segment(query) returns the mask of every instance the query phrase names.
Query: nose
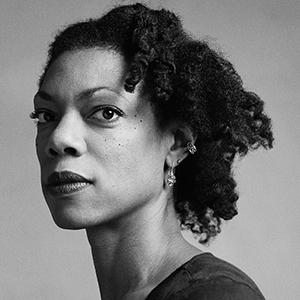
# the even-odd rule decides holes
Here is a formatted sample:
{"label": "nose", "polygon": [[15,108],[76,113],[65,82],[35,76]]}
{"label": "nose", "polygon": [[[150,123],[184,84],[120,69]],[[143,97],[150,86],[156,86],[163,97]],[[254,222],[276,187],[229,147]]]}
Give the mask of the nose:
{"label": "nose", "polygon": [[84,129],[81,123],[80,118],[73,116],[69,115],[62,118],[56,128],[54,129],[49,138],[45,149],[47,157],[53,158],[61,156],[71,156],[78,157],[82,155],[86,152],[86,143],[84,137]]}

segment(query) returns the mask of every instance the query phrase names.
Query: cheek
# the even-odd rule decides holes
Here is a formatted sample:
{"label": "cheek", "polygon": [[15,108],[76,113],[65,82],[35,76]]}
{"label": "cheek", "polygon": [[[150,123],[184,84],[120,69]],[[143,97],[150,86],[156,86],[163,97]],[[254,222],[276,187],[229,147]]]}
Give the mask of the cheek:
{"label": "cheek", "polygon": [[45,162],[46,156],[46,150],[48,143],[49,139],[51,136],[52,132],[49,128],[49,130],[45,130],[39,129],[38,128],[37,133],[35,140],[36,152],[38,159],[41,164],[44,162]]}
{"label": "cheek", "polygon": [[[127,189],[136,186],[148,185],[160,181],[163,173],[163,167],[164,159],[159,138],[156,132],[147,128],[146,126],[139,122],[136,126],[129,127],[125,129],[117,131],[117,130],[111,135],[101,139],[102,141],[97,148],[96,144],[91,148],[98,149],[95,153],[98,161],[102,161],[102,167],[109,184],[119,188],[124,187]],[[98,140],[93,137],[93,141]]]}
{"label": "cheek", "polygon": [[46,143],[45,139],[43,139],[42,140],[41,135],[37,134],[35,141],[36,152],[38,159],[40,163],[41,164],[43,160],[43,157],[45,157],[45,143]]}

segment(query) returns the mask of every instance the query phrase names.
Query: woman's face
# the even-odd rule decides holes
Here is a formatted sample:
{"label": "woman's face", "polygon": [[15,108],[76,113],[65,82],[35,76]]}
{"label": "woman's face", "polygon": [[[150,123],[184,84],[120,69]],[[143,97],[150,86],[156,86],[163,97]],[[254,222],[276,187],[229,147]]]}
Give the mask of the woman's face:
{"label": "woman's face", "polygon": [[[55,222],[59,227],[78,229],[113,221],[138,210],[154,199],[158,198],[163,188],[164,176],[164,164],[167,151],[165,134],[158,130],[151,104],[139,92],[137,87],[135,93],[128,93],[124,90],[125,70],[126,66],[123,57],[119,54],[110,50],[86,49],[64,53],[52,63],[37,94],[34,99],[35,115],[38,120],[36,143],[37,153],[41,169],[41,180],[43,193]],[[79,177],[67,172],[73,172],[85,178]]]}

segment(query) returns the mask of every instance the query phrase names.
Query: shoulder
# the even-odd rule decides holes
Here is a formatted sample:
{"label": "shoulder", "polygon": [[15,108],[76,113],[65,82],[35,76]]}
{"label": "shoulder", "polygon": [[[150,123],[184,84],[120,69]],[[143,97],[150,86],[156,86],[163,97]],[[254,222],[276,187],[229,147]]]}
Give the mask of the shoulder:
{"label": "shoulder", "polygon": [[229,263],[216,257],[209,253],[204,253],[193,258],[174,272],[156,288],[153,291],[149,296],[155,296],[155,298],[150,297],[146,299],[181,300],[187,299],[192,300],[212,300],[216,299],[221,300],[236,300],[241,299],[248,300],[263,300],[264,298],[262,294],[252,279],[251,279],[243,272],[236,267]]}
{"label": "shoulder", "polygon": [[248,300],[264,300],[264,298],[260,292],[255,288],[251,287],[250,285],[238,282],[225,277],[219,277],[212,280],[206,280],[201,282],[195,281],[191,282],[189,286],[176,292],[170,294],[165,300],[184,300],[186,299],[193,300],[241,300],[239,299]]}

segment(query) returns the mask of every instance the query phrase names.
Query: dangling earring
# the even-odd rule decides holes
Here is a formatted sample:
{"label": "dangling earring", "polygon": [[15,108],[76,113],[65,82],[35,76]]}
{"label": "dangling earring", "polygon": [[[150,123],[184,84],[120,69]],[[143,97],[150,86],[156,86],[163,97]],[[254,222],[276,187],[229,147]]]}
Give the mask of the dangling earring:
{"label": "dangling earring", "polygon": [[175,169],[175,168],[173,165],[168,171],[167,179],[167,183],[169,187],[172,187],[176,182],[176,177],[174,173]]}
{"label": "dangling earring", "polygon": [[195,153],[197,150],[196,146],[191,142],[189,142],[187,143],[187,147],[188,151],[192,154],[196,154]]}

